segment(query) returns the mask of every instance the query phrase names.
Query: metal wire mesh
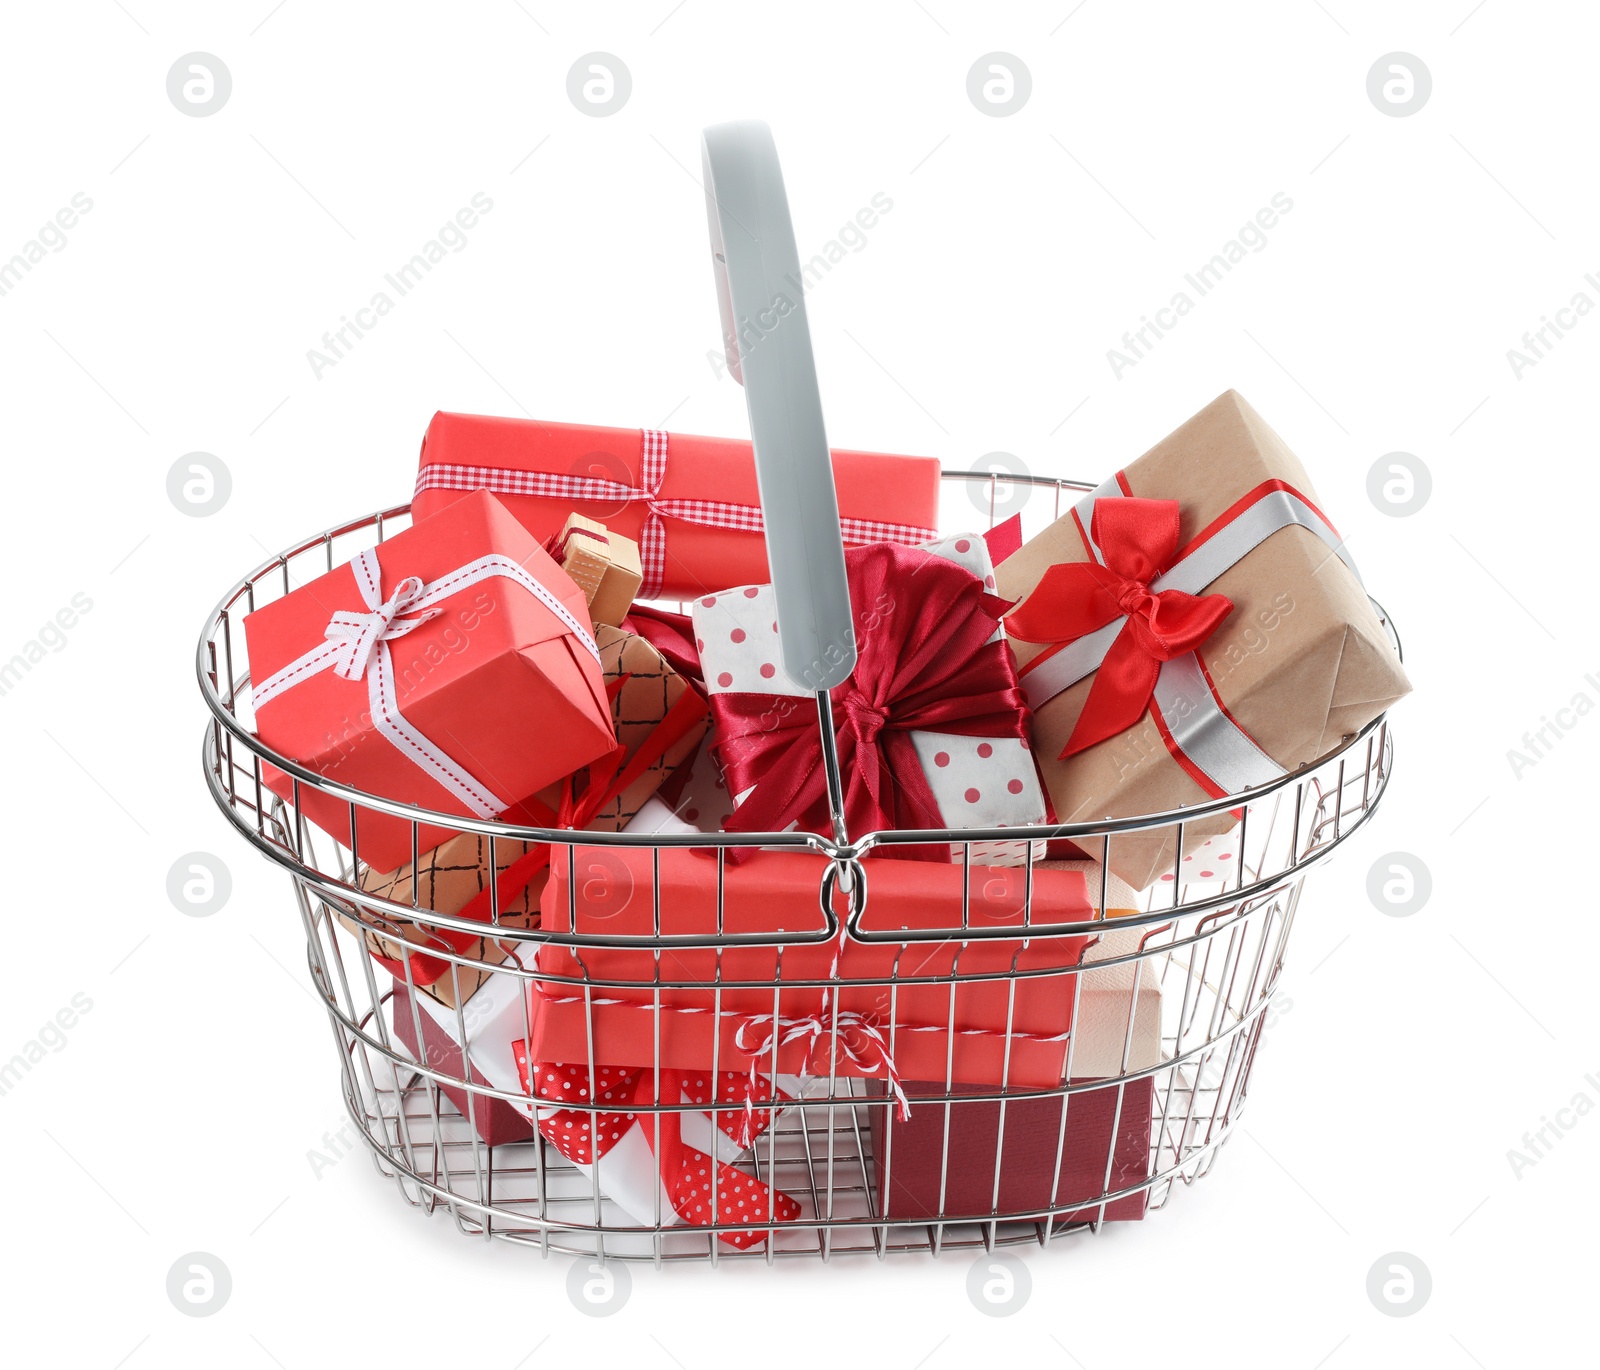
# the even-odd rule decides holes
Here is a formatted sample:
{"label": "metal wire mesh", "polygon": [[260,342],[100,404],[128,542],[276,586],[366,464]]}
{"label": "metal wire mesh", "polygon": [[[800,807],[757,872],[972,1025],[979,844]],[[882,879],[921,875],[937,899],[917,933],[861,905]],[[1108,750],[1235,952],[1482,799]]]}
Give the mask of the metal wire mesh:
{"label": "metal wire mesh", "polygon": [[[1306,872],[1371,817],[1389,778],[1393,741],[1381,717],[1316,765],[1253,792],[1178,812],[1088,826],[856,836],[849,844],[815,834],[579,834],[426,814],[340,786],[273,754],[253,736],[241,616],[405,526],[400,507],[329,531],[269,561],[225,596],[201,637],[198,672],[212,715],[203,750],[208,783],[219,805],[249,842],[291,875],[307,939],[307,967],[334,1030],[347,1108],[378,1164],[410,1204],[448,1210],[463,1232],[579,1255],[664,1261],[923,1251],[1049,1240],[1164,1207],[1176,1187],[1205,1175],[1243,1110]],[[551,1117],[522,1080],[486,1068],[459,1045],[475,1041],[490,978],[518,1037],[532,1039],[537,1005],[559,1001],[578,1014],[578,1058],[598,1096],[597,1024],[620,1008],[649,1014],[654,1051],[636,1065],[653,1087],[626,1111],[652,1148],[694,1124],[733,1169],[708,1166],[707,1211],[687,1225],[662,1190],[622,1208],[600,1172],[569,1159],[533,1122]],[[491,893],[489,925],[429,908],[418,879],[398,901],[376,892],[361,859],[357,818],[363,809],[409,820],[415,859],[429,824],[469,835],[486,882],[531,844],[546,844],[573,906],[564,929],[547,926]],[[769,998],[772,1018],[817,1002],[814,1030],[825,1046],[802,1077],[782,1070],[776,1045],[763,1076],[790,1096],[748,1146],[719,1140],[716,1126],[751,1114],[743,1100],[672,1098],[661,1026],[689,1006],[719,1022],[732,1004],[750,1021]],[[757,845],[814,861],[819,889],[813,926],[786,931],[731,931],[725,878],[740,849]],[[920,841],[955,846],[965,857],[948,903],[913,928],[874,925],[872,889],[884,849]],[[578,915],[579,862],[632,849],[650,868],[653,925],[622,936]],[[875,1003],[892,1053],[915,1031],[933,1033],[946,1065],[907,1082],[908,1112],[873,1074],[849,1068],[845,1004]],[[699,849],[717,870],[714,923],[684,932],[660,882],[683,848]],[[1083,864],[1092,908],[1064,922],[1038,899],[1047,840],[1065,838],[1096,860]],[[1071,1006],[1058,1072],[1044,1085],[1017,1065],[1041,1039],[1023,1028],[1019,1004]],[[1171,864],[1136,902],[1122,897],[1109,871],[1120,841],[1162,839]],[[983,1004],[1000,1072],[978,1085],[956,1068],[956,1050],[975,1004]],[[330,834],[307,821],[302,800],[311,789],[342,805],[350,820]],[[974,843],[1015,840],[1022,864],[998,872],[972,862]],[[1078,482],[953,474],[994,491],[1006,482],[1077,491]],[[609,1113],[596,1096],[565,1110],[600,1131]],[[738,1176],[760,1182],[766,1208],[737,1207]],[[1007,916],[987,920],[984,903],[997,884]],[[443,974],[420,984],[418,947]],[[718,1059],[715,1030],[709,1072],[743,1069]],[[853,969],[844,947],[872,951]],[[817,947],[835,958],[819,975]],[[368,951],[389,952],[387,972]]]}

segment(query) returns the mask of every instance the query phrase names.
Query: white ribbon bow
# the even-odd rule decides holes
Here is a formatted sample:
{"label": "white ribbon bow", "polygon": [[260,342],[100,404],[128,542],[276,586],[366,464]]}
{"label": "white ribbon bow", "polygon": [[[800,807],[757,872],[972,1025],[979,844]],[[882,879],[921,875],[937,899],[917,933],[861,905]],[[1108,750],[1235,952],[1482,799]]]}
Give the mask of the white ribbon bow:
{"label": "white ribbon bow", "polygon": [[351,681],[362,678],[371,666],[380,643],[403,636],[443,612],[436,608],[429,608],[408,617],[403,617],[423,595],[425,588],[420,578],[413,575],[402,580],[388,600],[378,604],[372,603],[378,593],[368,579],[358,576],[357,582],[369,604],[370,612],[362,614],[342,611],[333,614],[324,636],[341,647],[332,666],[336,675]]}

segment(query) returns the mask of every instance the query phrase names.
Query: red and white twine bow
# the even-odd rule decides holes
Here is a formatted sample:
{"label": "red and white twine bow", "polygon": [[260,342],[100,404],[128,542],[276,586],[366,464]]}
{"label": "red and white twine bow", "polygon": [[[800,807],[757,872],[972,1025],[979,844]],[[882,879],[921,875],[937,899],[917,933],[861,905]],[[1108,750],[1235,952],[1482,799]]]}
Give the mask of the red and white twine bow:
{"label": "red and white twine bow", "polygon": [[[705,526],[757,533],[765,532],[761,507],[706,499],[662,498],[659,493],[667,472],[668,436],[666,430],[642,430],[639,485],[594,476],[441,463],[426,465],[419,469],[416,492],[432,488],[467,490],[486,488],[493,493],[581,501],[644,501],[647,512],[639,540],[642,575],[639,599],[658,597],[665,579],[667,535],[664,520],[669,518]],[[840,517],[840,529],[845,543],[858,544],[886,541],[915,545],[936,538],[937,530],[868,519]]]}
{"label": "red and white twine bow", "polygon": [[[523,1086],[536,1101],[539,1131],[564,1157],[582,1166],[596,1166],[636,1127],[655,1158],[661,1189],[678,1219],[691,1226],[704,1226],[733,1220],[772,1224],[793,1222],[802,1212],[796,1199],[732,1165],[687,1143],[682,1136],[683,1113],[675,1107],[745,1103],[742,1115],[722,1108],[714,1113],[715,1127],[744,1149],[774,1120],[773,1107],[752,1113],[753,1100],[768,1105],[790,1099],[765,1077],[746,1078],[740,1073],[597,1066],[592,1074],[586,1065],[528,1061],[527,1043],[518,1041],[512,1047]],[[756,1228],[718,1233],[722,1241],[745,1250],[765,1240],[766,1230]],[[655,1113],[638,1112],[653,1105],[657,1078],[663,1110]]]}
{"label": "red and white twine bow", "polygon": [[504,811],[510,804],[411,724],[401,712],[389,641],[408,634],[442,612],[436,606],[453,595],[488,579],[501,578],[513,581],[537,599],[560,622],[564,630],[598,661],[599,653],[590,631],[550,589],[534,578],[524,566],[501,554],[487,554],[425,585],[415,575],[404,578],[387,599],[381,594],[382,570],[376,547],[359,553],[349,566],[366,611],[340,610],[332,614],[322,642],[263,681],[252,684],[252,704],[258,711],[287,691],[328,669],[346,681],[366,680],[371,724],[404,756],[445,789],[473,816],[487,818]]}
{"label": "red and white twine bow", "polygon": [[[770,1060],[774,1053],[797,1041],[811,1040],[805,1054],[808,1066],[822,1038],[830,1036],[840,1056],[861,1076],[882,1076],[896,1100],[897,1115],[902,1122],[910,1117],[909,1103],[888,1045],[874,1020],[856,1011],[843,1011],[832,1015],[826,1007],[814,1014],[795,1017],[776,1015],[751,1015],[742,1020],[733,1037],[737,1049],[752,1056],[751,1078],[755,1080],[757,1063]],[[746,1116],[751,1111],[747,1098]]]}

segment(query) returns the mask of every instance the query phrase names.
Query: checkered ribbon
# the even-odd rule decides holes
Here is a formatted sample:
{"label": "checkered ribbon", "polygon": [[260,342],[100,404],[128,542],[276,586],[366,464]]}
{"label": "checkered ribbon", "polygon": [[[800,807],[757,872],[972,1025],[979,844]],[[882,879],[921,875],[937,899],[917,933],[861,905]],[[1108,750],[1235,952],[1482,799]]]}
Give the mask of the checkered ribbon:
{"label": "checkered ribbon", "polygon": [[[642,578],[640,599],[659,597],[666,572],[666,519],[754,533],[765,532],[761,507],[714,500],[659,497],[668,461],[668,433],[664,430],[641,430],[641,475],[638,487],[603,478],[496,467],[486,467],[439,463],[420,468],[415,492],[433,488],[467,490],[485,488],[496,494],[581,501],[643,500],[648,508],[640,539]],[[915,545],[937,538],[937,530],[870,519],[840,517],[842,540],[852,545],[884,541]]]}

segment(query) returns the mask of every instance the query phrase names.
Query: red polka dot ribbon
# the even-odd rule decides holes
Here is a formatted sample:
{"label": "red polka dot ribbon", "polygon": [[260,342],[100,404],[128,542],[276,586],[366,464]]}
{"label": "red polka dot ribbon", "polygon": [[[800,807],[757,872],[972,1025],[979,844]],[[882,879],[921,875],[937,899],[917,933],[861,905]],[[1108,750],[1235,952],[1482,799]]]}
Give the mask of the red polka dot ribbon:
{"label": "red polka dot ribbon", "polygon": [[[671,1106],[744,1105],[742,1112],[722,1108],[713,1115],[716,1127],[742,1147],[747,1147],[770,1126],[776,1112],[771,1108],[754,1109],[753,1105],[789,1101],[767,1078],[732,1072],[686,1071],[597,1065],[592,1076],[588,1066],[528,1061],[526,1043],[516,1042],[513,1049],[522,1083],[538,1104],[538,1130],[567,1159],[592,1167],[637,1126],[656,1159],[661,1185],[679,1219],[691,1227],[746,1220],[769,1224],[793,1222],[802,1212],[796,1199],[730,1164],[688,1145],[681,1136],[681,1111],[639,1112],[654,1103],[655,1082],[659,1077],[662,1103]],[[720,1239],[741,1250],[766,1240],[765,1227],[719,1232]]]}

